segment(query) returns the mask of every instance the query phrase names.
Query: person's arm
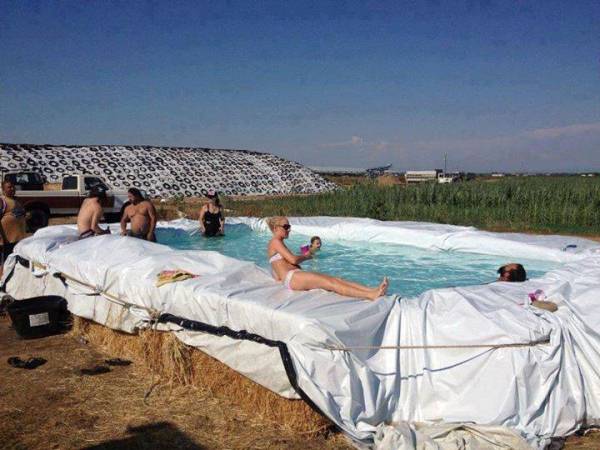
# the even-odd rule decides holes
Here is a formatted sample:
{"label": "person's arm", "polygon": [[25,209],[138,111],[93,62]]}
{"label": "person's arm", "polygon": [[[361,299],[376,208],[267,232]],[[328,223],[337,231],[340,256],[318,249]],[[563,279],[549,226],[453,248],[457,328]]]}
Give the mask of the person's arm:
{"label": "person's arm", "polygon": [[96,235],[105,233],[104,232],[104,230],[103,230],[99,227],[99,223],[101,219],[102,215],[102,208],[98,205],[94,210],[93,214],[92,215],[90,228],[93,230]]}
{"label": "person's arm", "polygon": [[223,211],[223,207],[222,209],[221,207],[219,212],[220,214],[219,218],[220,226],[219,232],[223,235],[224,233],[224,229],[225,219]]}
{"label": "person's arm", "polygon": [[200,211],[199,220],[199,225],[201,233],[203,233],[205,232],[205,228],[203,222],[204,216],[206,212],[207,208],[205,204],[201,209]]}
{"label": "person's arm", "polygon": [[8,207],[6,202],[4,198],[0,198],[0,237],[2,241],[2,245],[7,244],[8,240],[6,236],[5,231],[2,225],[2,219],[4,216],[5,212]]}
{"label": "person's arm", "polygon": [[127,223],[129,220],[128,210],[130,207],[129,205],[124,211],[122,217],[120,221],[121,235],[125,236],[127,233]]}
{"label": "person's arm", "polygon": [[150,219],[150,224],[147,236],[147,240],[152,241],[154,241],[154,234],[157,220],[156,219],[156,211],[153,204],[149,201],[148,202],[148,207],[147,205],[148,215]]}
{"label": "person's arm", "polygon": [[275,240],[273,244],[273,248],[289,263],[294,265],[298,265],[307,260],[312,259],[312,255],[309,254],[305,255],[295,255],[287,248],[283,242],[279,240]]}

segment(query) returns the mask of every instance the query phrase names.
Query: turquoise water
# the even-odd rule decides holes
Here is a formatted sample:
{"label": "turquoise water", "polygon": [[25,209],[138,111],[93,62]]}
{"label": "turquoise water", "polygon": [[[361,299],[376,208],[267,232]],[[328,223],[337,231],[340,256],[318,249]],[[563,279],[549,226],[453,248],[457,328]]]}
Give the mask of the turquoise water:
{"label": "turquoise water", "polygon": [[[324,240],[322,249],[314,259],[303,264],[302,269],[321,272],[369,285],[377,285],[384,276],[388,276],[390,280],[390,288],[389,292],[409,297],[415,296],[429,289],[456,286],[464,286],[487,283],[495,280],[497,276],[496,271],[499,266],[512,261],[504,257],[468,253],[431,251],[408,246],[346,241],[342,240],[328,241]],[[245,225],[229,225],[226,229],[226,237],[208,238],[178,229],[157,229],[157,241],[176,249],[195,249],[216,251],[231,257],[254,262],[264,268],[269,269],[266,254],[266,248],[271,233],[253,231]],[[519,258],[519,262],[525,266],[529,278],[537,277],[558,266],[558,263]],[[300,246],[308,243],[310,237],[292,233],[286,243],[293,252],[300,254]]]}

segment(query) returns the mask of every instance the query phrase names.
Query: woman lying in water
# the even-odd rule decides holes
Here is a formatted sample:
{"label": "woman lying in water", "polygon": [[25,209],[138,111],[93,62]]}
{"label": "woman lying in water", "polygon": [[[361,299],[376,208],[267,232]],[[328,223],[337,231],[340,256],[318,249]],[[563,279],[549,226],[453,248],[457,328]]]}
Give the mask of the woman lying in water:
{"label": "woman lying in water", "polygon": [[386,294],[388,286],[388,281],[386,276],[379,286],[373,288],[316,272],[303,271],[299,265],[303,262],[312,258],[311,254],[300,256],[294,255],[287,247],[283,241],[289,237],[291,226],[287,218],[282,216],[268,218],[267,223],[274,236],[267,246],[267,251],[272,268],[273,275],[277,281],[283,281],[284,286],[291,290],[300,290],[322,289],[337,293],[343,296],[358,298],[365,298],[373,300]]}

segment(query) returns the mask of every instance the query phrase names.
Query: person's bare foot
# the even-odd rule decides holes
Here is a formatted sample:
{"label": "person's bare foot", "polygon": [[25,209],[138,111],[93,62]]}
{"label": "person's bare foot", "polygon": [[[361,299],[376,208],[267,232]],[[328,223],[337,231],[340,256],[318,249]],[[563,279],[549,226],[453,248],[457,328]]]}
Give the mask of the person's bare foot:
{"label": "person's bare foot", "polygon": [[382,296],[386,295],[389,284],[389,280],[385,276],[381,283],[378,287],[373,289],[373,293],[370,297],[371,300],[374,300]]}

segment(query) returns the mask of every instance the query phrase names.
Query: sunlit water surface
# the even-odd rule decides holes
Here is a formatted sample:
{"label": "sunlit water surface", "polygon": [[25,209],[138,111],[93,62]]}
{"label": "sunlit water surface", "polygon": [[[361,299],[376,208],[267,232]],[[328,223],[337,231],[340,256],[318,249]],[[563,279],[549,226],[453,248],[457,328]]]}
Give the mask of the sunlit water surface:
{"label": "sunlit water surface", "polygon": [[[390,292],[406,297],[415,296],[429,289],[457,286],[464,286],[487,283],[496,279],[496,269],[509,261],[507,257],[456,252],[434,251],[401,245],[333,240],[328,241],[324,240],[322,249],[313,260],[305,262],[301,267],[306,270],[316,271],[338,276],[369,285],[377,285],[385,275],[390,279]],[[179,229],[157,229],[157,241],[176,249],[192,249],[216,251],[228,256],[243,260],[251,261],[264,268],[269,269],[266,253],[266,248],[271,233],[253,231],[245,225],[227,225],[226,236],[209,238]],[[558,266],[559,263],[519,258],[518,262],[522,263],[526,268],[529,278],[537,277]],[[296,254],[300,254],[300,246],[308,244],[310,237],[292,232],[285,244]]]}

